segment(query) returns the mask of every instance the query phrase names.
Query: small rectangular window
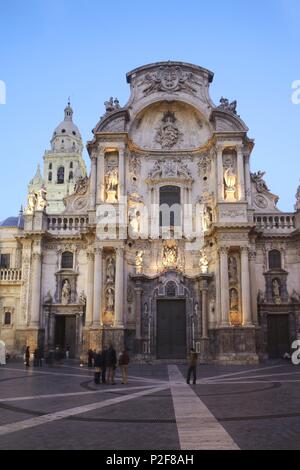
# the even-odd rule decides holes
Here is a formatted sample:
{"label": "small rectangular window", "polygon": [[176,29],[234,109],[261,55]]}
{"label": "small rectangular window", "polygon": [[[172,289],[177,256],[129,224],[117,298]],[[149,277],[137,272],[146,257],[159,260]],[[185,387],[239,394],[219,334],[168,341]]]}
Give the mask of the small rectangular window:
{"label": "small rectangular window", "polygon": [[10,267],[10,254],[1,254],[0,259],[0,268],[5,269],[9,269]]}

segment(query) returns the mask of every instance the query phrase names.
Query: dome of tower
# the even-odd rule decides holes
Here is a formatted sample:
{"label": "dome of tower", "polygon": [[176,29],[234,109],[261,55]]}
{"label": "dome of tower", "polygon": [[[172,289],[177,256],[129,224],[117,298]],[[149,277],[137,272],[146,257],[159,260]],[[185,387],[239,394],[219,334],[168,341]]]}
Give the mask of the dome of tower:
{"label": "dome of tower", "polygon": [[51,142],[52,146],[52,150],[59,151],[82,151],[82,139],[81,134],[78,128],[73,121],[73,110],[69,101],[68,104],[64,111],[65,116],[63,121],[55,128]]}

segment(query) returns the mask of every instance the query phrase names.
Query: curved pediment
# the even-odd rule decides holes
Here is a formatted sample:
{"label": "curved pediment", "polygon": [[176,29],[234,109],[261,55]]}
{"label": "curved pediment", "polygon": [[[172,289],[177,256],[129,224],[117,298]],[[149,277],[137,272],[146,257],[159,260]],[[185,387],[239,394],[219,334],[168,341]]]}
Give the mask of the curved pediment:
{"label": "curved pediment", "polygon": [[214,126],[215,132],[242,132],[247,133],[249,129],[239,116],[229,111],[224,110],[217,108],[212,111],[210,119]]}
{"label": "curved pediment", "polygon": [[209,140],[212,135],[212,130],[210,125],[204,116],[195,108],[181,101],[160,101],[151,104],[138,113],[129,128],[129,137],[134,144],[141,149],[150,150],[168,151],[173,150],[191,150],[196,149],[202,146]]}

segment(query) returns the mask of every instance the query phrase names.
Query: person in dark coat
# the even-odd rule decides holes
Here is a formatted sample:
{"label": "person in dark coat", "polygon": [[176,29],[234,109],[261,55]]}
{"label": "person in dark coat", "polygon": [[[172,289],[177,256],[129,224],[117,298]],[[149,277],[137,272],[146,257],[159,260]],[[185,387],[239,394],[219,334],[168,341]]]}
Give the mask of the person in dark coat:
{"label": "person in dark coat", "polygon": [[108,377],[107,379],[108,383],[115,384],[115,373],[117,362],[117,355],[115,350],[112,344],[111,343],[107,352],[107,363],[108,373]]}
{"label": "person in dark coat", "polygon": [[25,352],[25,359],[26,367],[30,367],[30,348],[28,345]]}
{"label": "person in dark coat", "polygon": [[120,356],[119,359],[119,365],[121,369],[122,375],[122,384],[127,384],[128,382],[128,367],[130,360],[127,350],[124,350]]}
{"label": "person in dark coat", "polygon": [[102,378],[101,376],[102,383],[106,383],[106,377],[107,361],[107,357],[108,351],[106,347],[104,347],[101,354],[102,356]]}
{"label": "person in dark coat", "polygon": [[94,377],[94,381],[97,386],[100,382],[100,377],[102,369],[102,355],[100,351],[95,355],[94,360],[94,364],[95,370]]}
{"label": "person in dark coat", "polygon": [[88,367],[91,368],[93,367],[93,359],[94,355],[92,350],[90,348],[88,351]]}
{"label": "person in dark coat", "polygon": [[191,348],[190,352],[189,361],[189,365],[187,377],[187,384],[191,383],[190,382],[191,375],[193,375],[193,384],[196,385],[196,373],[198,357],[197,352],[196,354],[195,349]]}

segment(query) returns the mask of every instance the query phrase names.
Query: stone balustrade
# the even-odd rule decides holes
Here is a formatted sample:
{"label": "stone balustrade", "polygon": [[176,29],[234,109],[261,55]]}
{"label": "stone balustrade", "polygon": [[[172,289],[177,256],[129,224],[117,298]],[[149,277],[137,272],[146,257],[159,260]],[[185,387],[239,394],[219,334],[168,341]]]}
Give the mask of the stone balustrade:
{"label": "stone balustrade", "polygon": [[0,282],[21,282],[22,278],[22,270],[17,268],[18,269],[8,268],[1,268],[0,271]]}
{"label": "stone balustrade", "polygon": [[88,225],[88,217],[84,216],[80,217],[81,216],[69,216],[65,217],[57,216],[49,216],[48,219],[48,231],[53,232],[74,232],[83,231],[87,229]]}
{"label": "stone balustrade", "polygon": [[254,221],[256,224],[257,229],[265,231],[271,231],[277,233],[282,233],[280,232],[289,233],[295,231],[295,217],[293,213],[286,213],[284,214],[277,214],[279,215],[271,214],[263,214],[254,216]]}

